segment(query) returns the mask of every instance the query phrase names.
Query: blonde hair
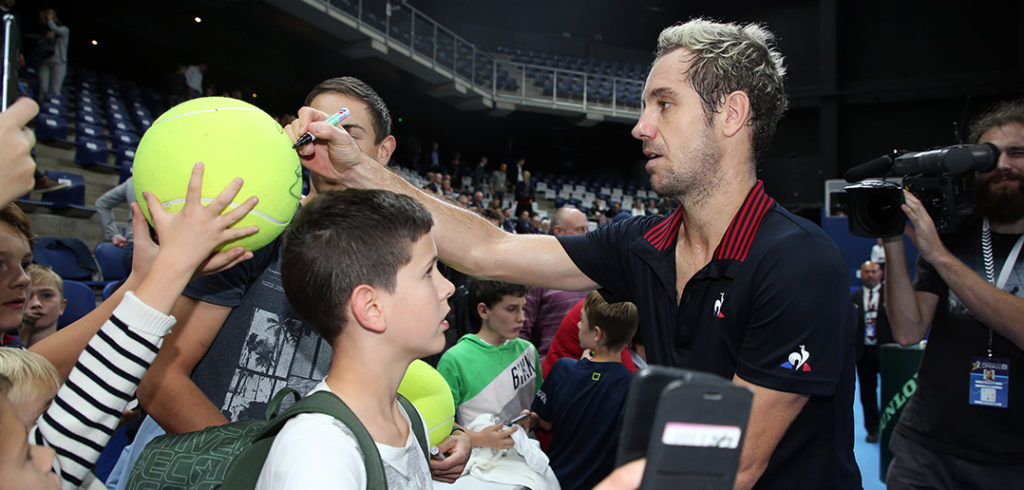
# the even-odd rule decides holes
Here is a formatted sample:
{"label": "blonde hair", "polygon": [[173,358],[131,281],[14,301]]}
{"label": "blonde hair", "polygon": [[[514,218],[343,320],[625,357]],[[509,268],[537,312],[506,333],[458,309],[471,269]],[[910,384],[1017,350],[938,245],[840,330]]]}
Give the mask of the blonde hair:
{"label": "blonde hair", "polygon": [[685,49],[693,54],[692,62],[686,75],[702,100],[703,109],[708,123],[729,94],[736,91],[743,91],[749,99],[752,113],[749,123],[753,129],[752,145],[756,156],[763,156],[771,141],[778,121],[788,107],[783,81],[786,71],[783,57],[776,47],[773,34],[759,24],[720,23],[698,18],[666,28],[659,35],[655,61],[678,49]]}
{"label": "blonde hair", "polygon": [[8,347],[0,348],[0,374],[10,380],[11,387],[7,394],[7,398],[16,406],[20,403],[42,395],[53,396],[63,383],[62,378],[52,363],[42,356],[30,351]]}
{"label": "blonde hair", "polygon": [[34,285],[41,283],[47,283],[52,284],[59,293],[62,300],[64,298],[63,281],[61,277],[50,268],[36,264],[31,264],[26,268],[26,272],[29,276],[31,280],[31,284]]}

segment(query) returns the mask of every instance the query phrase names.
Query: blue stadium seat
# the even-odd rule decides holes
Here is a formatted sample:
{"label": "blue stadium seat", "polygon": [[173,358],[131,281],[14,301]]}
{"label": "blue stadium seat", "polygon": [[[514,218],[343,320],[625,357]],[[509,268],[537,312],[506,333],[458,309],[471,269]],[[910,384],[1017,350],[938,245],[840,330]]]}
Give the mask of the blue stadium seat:
{"label": "blue stadium seat", "polygon": [[102,126],[104,123],[102,119],[98,113],[94,113],[84,112],[79,111],[76,116],[77,124],[90,124],[100,126]]}
{"label": "blue stadium seat", "polygon": [[50,268],[65,280],[75,280],[85,282],[91,282],[93,275],[98,269],[90,251],[82,241],[76,238],[66,237],[42,237],[37,239],[32,248],[34,262]]}
{"label": "blue stadium seat", "polygon": [[96,304],[95,294],[87,284],[73,280],[63,280],[64,297],[68,302],[63,314],[58,318],[58,329],[71,324],[87,314],[95,308]]}
{"label": "blue stadium seat", "polygon": [[47,114],[41,114],[36,118],[35,127],[35,135],[38,140],[67,142],[68,122],[64,117]]}
{"label": "blue stadium seat", "polygon": [[50,202],[50,206],[55,212],[72,216],[89,218],[95,213],[96,209],[85,205],[85,184],[83,175],[46,169],[45,174],[55,181],[69,183],[69,187],[45,194],[45,199]]}
{"label": "blue stadium seat", "polygon": [[40,105],[39,114],[47,114],[60,117],[67,117],[67,107],[58,103],[57,104],[47,101],[43,101]]}
{"label": "blue stadium seat", "polygon": [[119,281],[127,278],[129,272],[126,268],[126,250],[108,241],[104,241],[97,244],[94,250],[94,255],[103,277],[104,281]]}
{"label": "blue stadium seat", "polygon": [[76,150],[74,158],[75,163],[82,166],[96,166],[110,169],[116,171],[120,171],[116,165],[108,163],[108,157],[109,151],[107,144],[104,140],[87,137],[79,137],[76,142]]}
{"label": "blue stadium seat", "polygon": [[99,125],[82,122],[77,128],[77,136],[80,138],[88,138],[101,140],[106,137],[106,132],[103,127]]}

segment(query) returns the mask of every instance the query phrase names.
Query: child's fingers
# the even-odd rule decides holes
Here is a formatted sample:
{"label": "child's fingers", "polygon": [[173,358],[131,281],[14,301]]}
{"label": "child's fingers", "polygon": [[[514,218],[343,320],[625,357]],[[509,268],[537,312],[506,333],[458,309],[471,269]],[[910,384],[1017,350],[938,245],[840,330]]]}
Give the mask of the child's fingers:
{"label": "child's fingers", "polygon": [[196,203],[201,203],[202,179],[204,170],[204,166],[202,162],[197,162],[193,167],[192,172],[189,179],[185,201],[186,206]]}
{"label": "child's fingers", "polygon": [[258,197],[252,196],[230,211],[221,215],[227,222],[227,227],[237,222],[253,209],[258,202]]}
{"label": "child's fingers", "polygon": [[245,251],[240,245],[232,248],[212,255],[197,272],[196,275],[203,275],[216,273],[230,268],[253,257],[252,252]]}
{"label": "child's fingers", "polygon": [[222,243],[245,237],[254,234],[260,230],[257,225],[240,228],[227,228],[221,233]]}
{"label": "child's fingers", "polygon": [[138,203],[133,201],[129,206],[132,212],[132,231],[136,241],[145,240],[149,240],[149,225],[144,216]]}
{"label": "child's fingers", "polygon": [[236,177],[230,181],[228,185],[207,205],[208,209],[219,214],[232,202],[243,184],[243,179]]}
{"label": "child's fingers", "polygon": [[146,201],[149,210],[153,220],[154,224],[160,219],[167,214],[161,202],[152,192],[144,191],[143,193],[143,197]]}

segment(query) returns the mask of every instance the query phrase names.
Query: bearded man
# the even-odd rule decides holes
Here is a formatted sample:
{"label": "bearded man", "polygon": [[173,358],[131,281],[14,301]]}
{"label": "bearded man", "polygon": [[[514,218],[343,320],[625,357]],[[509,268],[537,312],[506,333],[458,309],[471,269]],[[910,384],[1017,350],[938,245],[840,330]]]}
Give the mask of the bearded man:
{"label": "bearded man", "polygon": [[1001,151],[996,169],[975,175],[976,220],[955,233],[940,237],[921,202],[907,191],[903,209],[913,226],[906,230],[920,253],[915,283],[910,283],[902,237],[887,238],[884,244],[887,259],[885,288],[890,325],[896,342],[909,346],[928,336],[928,343],[917,380],[917,391],[907,405],[889,443],[895,455],[888,472],[888,488],[997,488],[1018,486],[1024,477],[1024,419],[1020,411],[1024,404],[1024,350],[1024,256],[1020,254],[1024,238],[1024,99],[1000,104],[978,118],[971,126],[971,142],[995,144]]}

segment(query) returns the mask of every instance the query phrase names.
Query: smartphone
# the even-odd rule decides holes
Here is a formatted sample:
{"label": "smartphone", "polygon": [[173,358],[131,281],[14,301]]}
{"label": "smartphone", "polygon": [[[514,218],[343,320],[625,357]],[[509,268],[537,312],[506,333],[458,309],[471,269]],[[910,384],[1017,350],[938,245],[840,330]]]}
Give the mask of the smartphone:
{"label": "smartphone", "polygon": [[529,416],[529,412],[525,412],[527,413],[521,413],[511,418],[509,421],[505,422],[505,425],[510,427],[518,421]]}

